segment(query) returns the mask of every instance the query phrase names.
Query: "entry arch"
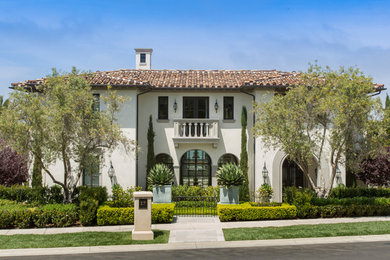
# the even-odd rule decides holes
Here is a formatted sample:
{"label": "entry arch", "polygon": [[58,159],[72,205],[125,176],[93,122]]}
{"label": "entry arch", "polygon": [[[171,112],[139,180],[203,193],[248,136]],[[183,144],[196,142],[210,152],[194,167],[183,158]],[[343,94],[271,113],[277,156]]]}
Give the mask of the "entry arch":
{"label": "entry arch", "polygon": [[190,150],[183,154],[180,161],[180,185],[197,186],[201,186],[205,187],[211,185],[211,158],[207,153],[202,150],[197,149]]}

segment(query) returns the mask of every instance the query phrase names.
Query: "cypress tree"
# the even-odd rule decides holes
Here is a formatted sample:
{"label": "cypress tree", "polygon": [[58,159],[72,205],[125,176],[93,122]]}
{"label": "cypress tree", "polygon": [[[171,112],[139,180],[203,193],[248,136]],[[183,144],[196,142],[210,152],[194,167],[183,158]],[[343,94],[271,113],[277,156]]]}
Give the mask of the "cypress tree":
{"label": "cypress tree", "polygon": [[385,109],[390,109],[390,99],[388,95],[389,94],[386,94],[385,107]]}
{"label": "cypress tree", "polygon": [[242,128],[241,135],[241,144],[240,163],[240,167],[244,175],[244,180],[243,185],[240,186],[240,200],[243,201],[248,201],[250,200],[249,196],[249,192],[248,171],[248,163],[247,142],[247,136],[246,132],[247,124],[247,111],[245,106],[242,107],[241,120],[241,124]]}
{"label": "cypress tree", "polygon": [[152,116],[150,115],[149,121],[149,125],[147,135],[148,145],[147,156],[146,175],[146,187],[147,189],[149,185],[148,180],[149,172],[151,169],[155,164],[154,144],[154,140],[155,134],[153,129]]}

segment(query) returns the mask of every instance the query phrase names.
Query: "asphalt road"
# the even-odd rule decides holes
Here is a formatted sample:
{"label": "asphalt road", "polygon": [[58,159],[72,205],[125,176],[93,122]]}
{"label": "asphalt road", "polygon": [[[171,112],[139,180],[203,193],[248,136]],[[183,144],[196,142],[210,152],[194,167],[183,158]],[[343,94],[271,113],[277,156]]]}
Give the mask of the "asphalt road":
{"label": "asphalt road", "polygon": [[84,254],[76,255],[37,256],[29,257],[10,257],[0,259],[24,259],[22,260],[32,259],[36,260],[41,259],[54,259],[58,260],[63,259],[69,260],[82,259],[92,260],[97,259],[137,259],[146,260],[151,259],[155,260],[176,259],[219,259],[228,260],[271,259],[275,260],[284,259],[317,259],[315,260],[324,259],[346,259],[350,260],[367,259],[390,259],[390,242],[376,242],[372,243],[353,243],[337,244],[315,245],[293,246],[269,247],[236,248],[214,249],[181,250],[169,251],[158,251],[119,253]]}

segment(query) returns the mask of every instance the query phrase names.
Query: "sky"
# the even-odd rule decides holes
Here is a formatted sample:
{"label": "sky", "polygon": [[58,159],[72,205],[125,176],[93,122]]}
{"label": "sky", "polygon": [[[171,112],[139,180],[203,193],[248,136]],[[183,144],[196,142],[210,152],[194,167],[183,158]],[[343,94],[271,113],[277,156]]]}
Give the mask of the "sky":
{"label": "sky", "polygon": [[[313,0],[289,1],[267,0],[249,1],[189,0],[143,1],[97,0],[93,1],[67,0],[58,1],[30,0],[0,0],[0,95],[8,96],[10,84],[14,82],[40,78],[50,74],[52,67],[62,71],[70,71],[73,66],[85,71],[128,69],[135,69],[135,55],[134,48],[153,48],[152,61],[152,69],[271,69],[286,71],[307,71],[309,62],[317,62],[322,66],[328,65],[332,68],[355,66],[373,78],[374,82],[383,84],[390,89],[390,1],[383,0],[349,1],[338,0],[333,1]],[[388,91],[380,95],[383,100]]]}

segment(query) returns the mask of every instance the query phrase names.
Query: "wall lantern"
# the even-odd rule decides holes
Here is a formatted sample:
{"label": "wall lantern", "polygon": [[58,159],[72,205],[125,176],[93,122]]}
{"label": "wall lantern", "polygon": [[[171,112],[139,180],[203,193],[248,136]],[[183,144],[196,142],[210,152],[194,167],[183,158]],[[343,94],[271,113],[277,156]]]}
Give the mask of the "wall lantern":
{"label": "wall lantern", "polygon": [[173,106],[174,111],[176,114],[177,108],[177,103],[175,99]]}
{"label": "wall lantern", "polygon": [[216,99],[214,106],[216,112],[217,114],[218,110],[219,106],[217,101]]}
{"label": "wall lantern", "polygon": [[115,177],[115,170],[113,166],[112,161],[109,163],[111,164],[109,169],[108,172],[108,176],[110,177],[111,183],[112,185],[113,181],[112,182],[114,175]]}
{"label": "wall lantern", "polygon": [[264,180],[264,183],[266,183],[266,181],[268,178],[268,171],[266,167],[266,163],[264,161],[264,164],[262,172]]}

